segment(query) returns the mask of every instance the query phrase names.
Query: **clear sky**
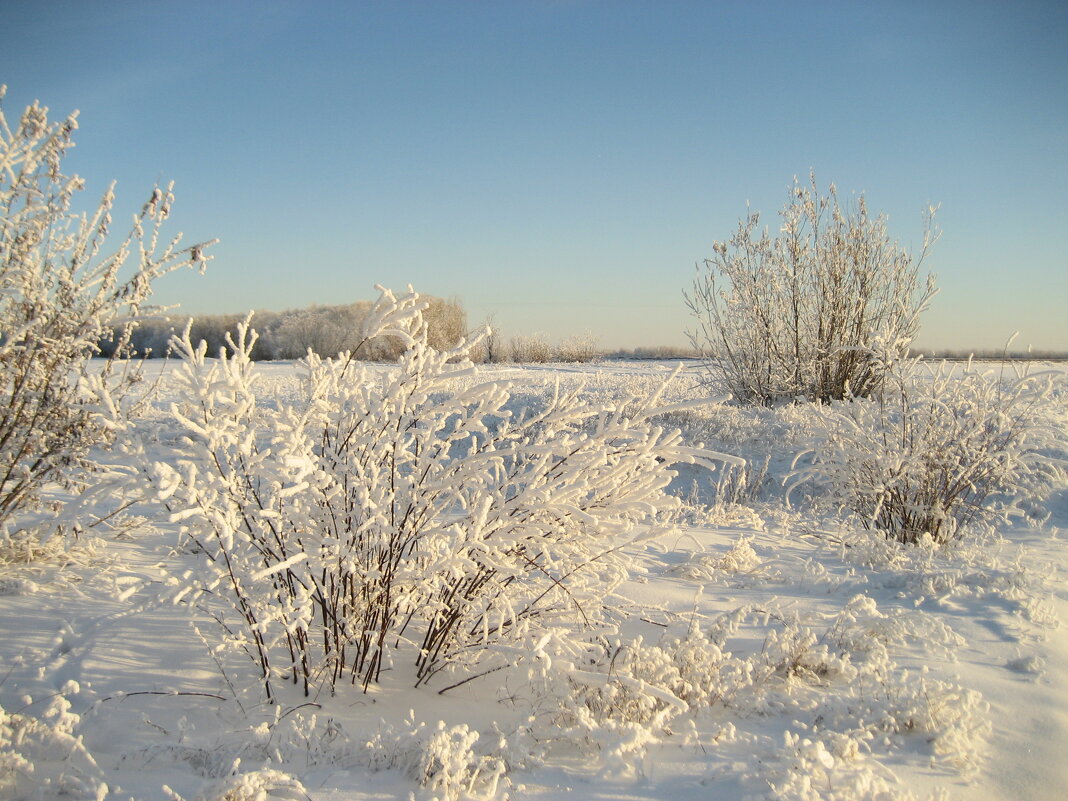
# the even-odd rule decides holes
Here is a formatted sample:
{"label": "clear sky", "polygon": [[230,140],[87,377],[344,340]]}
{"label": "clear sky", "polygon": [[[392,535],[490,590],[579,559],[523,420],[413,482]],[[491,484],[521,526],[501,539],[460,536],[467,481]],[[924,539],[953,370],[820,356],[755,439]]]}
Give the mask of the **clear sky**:
{"label": "clear sky", "polygon": [[907,245],[919,244],[922,209],[937,203],[943,236],[928,262],[942,290],[924,321],[921,345],[958,348],[996,348],[1018,329],[1017,345],[1068,351],[1068,2],[586,2],[579,0],[488,2],[166,2],[0,0],[0,83],[6,83],[9,118],[37,97],[57,116],[80,108],[80,127],[68,167],[86,177],[93,196],[117,178],[120,201],[132,212],[157,180],[177,183],[173,225],[195,239],[220,238],[207,275],[170,276],[157,287],[157,298],[194,314],[287,308],[371,298],[375,282],[463,300],[473,324],[492,314],[506,334],[544,332],[552,339],[589,331],[607,348],[683,344],[689,324],[681,294],[715,240],[728,238],[749,204],[774,226],[794,174],[836,182],[841,196],[863,191],[872,209],[889,214],[891,234]]}

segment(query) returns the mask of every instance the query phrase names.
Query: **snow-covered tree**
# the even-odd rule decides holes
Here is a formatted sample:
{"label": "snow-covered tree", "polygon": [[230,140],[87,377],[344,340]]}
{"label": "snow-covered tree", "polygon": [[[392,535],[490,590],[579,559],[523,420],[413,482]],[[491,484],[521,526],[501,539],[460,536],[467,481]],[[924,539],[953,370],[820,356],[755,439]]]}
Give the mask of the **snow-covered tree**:
{"label": "snow-covered tree", "polygon": [[887,365],[906,355],[919,324],[919,316],[934,293],[933,279],[920,283],[918,269],[937,235],[932,223],[934,208],[927,210],[922,247],[918,258],[889,239],[885,216],[870,217],[863,195],[853,209],[840,207],[833,183],[825,197],[820,195],[813,175],[808,186],[794,181],[791,201],[780,213],[782,224],[778,236],[758,231],[759,213],[749,213],[730,240],[713,244],[713,256],[702,263],[686,302],[697,323],[690,340],[705,355],[712,378],[741,402],[763,404],[802,398],[823,401],[851,396],[864,398],[881,385]]}
{"label": "snow-covered tree", "polygon": [[[46,483],[69,484],[77,475],[88,449],[109,437],[109,428],[91,413],[87,383],[92,383],[96,397],[119,389],[119,362],[127,352],[131,333],[158,277],[184,266],[202,266],[207,260],[204,244],[180,248],[180,236],[160,242],[161,227],[169,215],[173,198],[170,187],[154,189],[117,246],[108,246],[115,192],[110,187],[91,216],[74,213],[71,201],[83,187],[82,179],[62,173],[61,163],[77,127],[76,112],[59,123],[48,123],[47,109],[34,102],[11,128],[0,105],[0,391],[0,538],[18,529],[17,514],[34,508]],[[90,371],[89,360],[100,353],[100,340],[116,335],[117,341],[107,349],[112,355]]]}

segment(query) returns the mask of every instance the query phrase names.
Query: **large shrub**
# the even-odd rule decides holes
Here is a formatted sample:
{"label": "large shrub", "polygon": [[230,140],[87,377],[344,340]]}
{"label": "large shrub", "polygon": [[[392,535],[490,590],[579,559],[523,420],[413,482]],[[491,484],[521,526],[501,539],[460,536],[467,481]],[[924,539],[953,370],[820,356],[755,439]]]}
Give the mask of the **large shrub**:
{"label": "large shrub", "polygon": [[917,259],[888,238],[885,216],[870,217],[863,195],[852,209],[840,206],[833,183],[826,196],[820,196],[813,176],[807,186],[795,180],[791,200],[781,211],[782,224],[778,235],[758,231],[759,213],[749,213],[730,240],[713,244],[714,255],[698,266],[698,275],[685,300],[697,323],[690,340],[706,356],[713,379],[742,402],[761,404],[804,398],[821,401],[867,396],[881,385],[886,365],[904,355],[916,332],[920,315],[934,291],[932,278],[922,286],[918,278],[919,265],[937,236],[932,225],[933,208],[926,216],[923,245]]}
{"label": "large shrub", "polygon": [[[117,360],[127,353],[131,333],[157,278],[180,267],[205,263],[204,244],[179,248],[179,238],[160,242],[161,226],[168,217],[173,199],[170,188],[154,189],[125,236],[114,247],[105,249],[112,224],[113,188],[109,188],[91,216],[75,214],[70,205],[83,184],[80,178],[63,174],[60,166],[76,128],[76,112],[59,123],[48,123],[47,109],[35,103],[27,108],[13,130],[0,108],[0,392],[0,539],[11,535],[15,516],[34,507],[44,486],[52,481],[68,485],[83,465],[87,449],[107,438],[109,430],[90,412],[85,385],[92,382],[97,393],[120,390],[115,381]],[[115,336],[107,358],[90,375],[89,360],[100,353],[100,341]]]}
{"label": "large shrub", "polygon": [[1065,435],[1048,415],[1052,386],[1047,374],[1021,374],[1008,378],[967,365],[959,371],[945,362],[931,367],[921,361],[905,363],[877,397],[836,403],[816,411],[826,425],[826,433],[797,477],[817,482],[837,505],[856,514],[865,525],[905,544],[930,539],[939,545],[961,535],[968,527],[987,522],[1048,491],[1061,469],[1053,455],[1063,451]]}
{"label": "large shrub", "polygon": [[184,359],[181,397],[173,410],[187,434],[170,459],[155,466],[159,497],[184,525],[186,534],[207,557],[205,571],[191,579],[194,593],[226,590],[244,643],[263,673],[267,694],[280,674],[308,687],[346,680],[368,687],[390,668],[420,685],[447,667],[468,676],[508,664],[543,636],[565,636],[573,625],[594,625],[602,617],[602,598],[627,572],[621,550],[633,528],[675,501],[662,492],[672,478],[671,463],[702,461],[705,457],[650,421],[658,396],[601,404],[585,401],[578,390],[556,394],[538,414],[513,414],[507,386],[486,382],[458,390],[454,379],[471,374],[470,341],[448,352],[429,347],[422,303],[413,293],[399,298],[386,291],[364,321],[362,341],[389,335],[408,345],[397,367],[367,366],[342,353],[336,360],[307,356],[302,403],[296,407],[259,407],[253,391],[257,373],[249,356],[256,336],[243,326],[222,359],[209,361],[187,334],[174,345]]}

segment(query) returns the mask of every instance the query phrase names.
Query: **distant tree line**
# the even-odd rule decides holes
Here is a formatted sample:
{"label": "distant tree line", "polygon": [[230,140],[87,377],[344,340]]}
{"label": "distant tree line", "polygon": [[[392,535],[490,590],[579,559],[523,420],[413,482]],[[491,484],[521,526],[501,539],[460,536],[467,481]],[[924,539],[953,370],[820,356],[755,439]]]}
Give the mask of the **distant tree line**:
{"label": "distant tree line", "polygon": [[[359,346],[361,326],[372,305],[368,300],[341,305],[317,305],[301,309],[255,312],[252,323],[259,336],[251,355],[258,361],[299,359],[310,350],[321,357],[330,357]],[[544,334],[515,336],[505,341],[490,320],[491,331],[469,355],[478,363],[588,362],[603,356],[592,334],[571,336],[553,345]],[[130,335],[130,354],[140,358],[160,358],[168,355],[171,337],[182,333],[188,323],[191,327],[191,341],[206,341],[209,355],[215,355],[226,346],[226,335],[233,332],[245,316],[240,314],[198,316],[172,315],[141,319]],[[470,333],[467,314],[460,300],[423,296],[429,305],[423,314],[428,330],[428,344],[440,351],[452,350]],[[359,347],[356,358],[368,361],[396,361],[405,349],[400,339],[387,335],[377,337]],[[111,357],[121,339],[123,327],[115,324],[111,335],[100,342],[101,356]]]}
{"label": "distant tree line", "polygon": [[998,361],[1002,360],[1017,361],[1061,361],[1068,360],[1068,351],[1060,350],[1021,350],[987,349],[974,350],[958,349],[941,350],[935,349],[911,349],[909,353],[910,357],[920,356],[933,360],[962,361],[973,359],[980,361]]}
{"label": "distant tree line", "polygon": [[606,354],[607,358],[623,360],[679,360],[696,359],[701,357],[701,351],[691,346],[662,345],[660,346],[645,346],[627,349],[622,348]]}
{"label": "distant tree line", "polygon": [[[352,304],[310,307],[279,312],[257,311],[253,317],[253,327],[260,335],[253,352],[253,359],[265,361],[302,358],[310,350],[323,358],[361,346],[355,357],[370,361],[396,361],[405,348],[397,337],[379,336],[360,346],[361,325],[372,306],[371,301],[358,301]],[[245,315],[227,314],[197,316],[175,315],[141,320],[131,334],[130,345],[133,356],[145,358],[158,358],[168,355],[171,337],[182,332],[187,324],[191,325],[191,341],[206,341],[209,355],[214,355],[226,346],[226,334],[234,332]],[[466,313],[460,300],[424,297],[430,304],[424,312],[429,342],[435,349],[448,350],[458,345],[468,331]],[[115,335],[101,342],[101,355],[110,357],[119,339],[120,327],[115,327]]]}

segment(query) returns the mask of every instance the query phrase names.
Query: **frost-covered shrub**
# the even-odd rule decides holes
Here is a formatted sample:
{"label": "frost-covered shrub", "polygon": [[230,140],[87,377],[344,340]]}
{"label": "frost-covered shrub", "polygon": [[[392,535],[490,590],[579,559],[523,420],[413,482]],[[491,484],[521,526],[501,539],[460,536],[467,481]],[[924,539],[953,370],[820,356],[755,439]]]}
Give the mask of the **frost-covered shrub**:
{"label": "frost-covered shrub", "polygon": [[103,774],[92,755],[85,746],[79,731],[81,718],[71,711],[72,707],[66,696],[78,693],[80,689],[76,682],[66,682],[63,691],[39,702],[48,701],[39,715],[32,714],[30,710],[38,707],[31,698],[25,698],[26,703],[22,709],[10,713],[0,706],[0,796],[14,798],[59,796],[77,799],[102,799],[109,790],[103,779]]}
{"label": "frost-covered shrub", "polygon": [[692,718],[728,708],[742,717],[787,715],[806,724],[813,736],[835,759],[853,760],[876,739],[887,746],[917,734],[928,744],[932,760],[964,773],[977,768],[989,729],[988,707],[977,692],[903,668],[894,658],[894,652],[919,641],[943,659],[964,641],[937,618],[915,611],[881,610],[869,596],[857,595],[826,622],[804,623],[797,615],[775,605],[740,607],[702,625],[694,622],[685,634],[666,636],[659,641],[606,639],[582,654],[544,647],[528,658],[541,669],[532,669],[526,688],[509,690],[509,700],[532,708],[530,740],[535,743],[563,743],[573,752],[597,753],[606,769],[633,773],[648,746],[672,734],[692,730]]}
{"label": "frost-covered shrub", "polygon": [[442,801],[455,801],[462,798],[492,799],[497,797],[497,790],[505,771],[505,764],[499,757],[477,753],[474,748],[481,735],[464,724],[448,726],[440,720],[434,728],[415,721],[413,712],[398,730],[391,726],[383,726],[366,744],[369,767],[373,769],[400,769],[410,778],[432,791]]}
{"label": "frost-covered shrub", "polygon": [[708,632],[695,622],[683,636],[667,636],[656,642],[647,642],[641,637],[630,639],[611,638],[589,643],[585,651],[559,647],[559,643],[542,642],[527,659],[533,666],[528,672],[528,687],[510,698],[533,708],[533,738],[537,741],[566,741],[571,748],[588,749],[599,754],[609,769],[623,769],[627,760],[642,756],[647,746],[670,734],[682,715],[704,711],[716,706],[731,706],[753,686],[756,657],[732,654],[726,643],[751,610],[741,608],[731,621],[722,620]]}
{"label": "frost-covered shrub", "polygon": [[510,342],[511,360],[518,363],[543,363],[552,360],[552,348],[548,341],[543,334],[537,333],[532,335],[513,337]]}
{"label": "frost-covered shrub", "polygon": [[[779,752],[762,764],[760,782],[767,785],[769,792],[766,797],[775,801],[918,801],[917,795],[897,783],[894,776],[884,767],[866,756],[862,749],[867,745],[866,738],[848,735],[827,736],[824,732],[811,737],[786,730],[783,739],[783,746]],[[944,790],[938,789],[922,797],[926,801],[950,801]]]}
{"label": "frost-covered shrub", "polygon": [[[60,165],[77,127],[76,112],[60,123],[48,123],[47,109],[35,103],[27,108],[13,130],[0,107],[0,383],[4,396],[0,411],[0,537],[7,538],[20,526],[15,515],[34,508],[46,483],[71,484],[84,464],[87,450],[110,436],[107,423],[93,414],[90,400],[114,404],[114,394],[131,374],[120,369],[132,331],[157,278],[180,267],[206,262],[205,245],[179,248],[180,237],[160,242],[161,227],[170,214],[173,196],[169,188],[155,188],[117,247],[105,249],[112,224],[113,191],[110,187],[90,217],[72,211],[73,196],[84,187],[81,177],[64,175]],[[89,371],[89,360],[100,353],[100,340],[112,335],[113,326],[118,326],[117,341],[108,349],[113,355]]]}
{"label": "frost-covered shrub", "polygon": [[599,762],[603,771],[621,775],[641,774],[641,760],[647,748],[671,734],[671,723],[688,710],[687,702],[671,691],[679,682],[679,669],[664,650],[639,638],[623,642],[617,638],[586,642],[584,647],[575,642],[546,637],[517,660],[519,669],[526,668],[527,675],[515,687],[509,686],[506,702],[526,711],[528,724],[507,737],[508,763],[529,767],[561,747],[571,754],[583,754]]}
{"label": "frost-covered shrub", "polygon": [[[192,797],[192,801],[223,801],[227,799],[308,799],[298,777],[318,768],[347,770],[367,762],[365,744],[353,739],[335,718],[317,711],[318,703],[292,708],[275,705],[268,711],[272,717],[249,726],[222,727],[210,724],[207,738],[183,717],[173,733],[157,727],[164,734],[174,736],[123,753],[119,761],[124,769],[135,772],[172,765],[205,780],[200,791]],[[172,801],[182,798],[172,790],[167,790]]]}
{"label": "frost-covered shrub", "polygon": [[910,545],[886,537],[881,532],[847,527],[836,546],[843,561],[868,571],[865,581],[868,585],[891,588],[901,597],[907,597],[916,605],[931,603],[937,606],[953,606],[963,599],[982,600],[982,607],[1011,610],[1016,619],[1039,628],[1056,628],[1060,623],[1051,600],[1050,587],[1056,573],[1051,565],[1031,561],[1024,543],[1003,538],[993,528],[973,531],[969,536],[938,544],[928,537]]}
{"label": "frost-covered shrub", "polygon": [[592,334],[587,333],[582,335],[575,335],[564,339],[555,349],[555,359],[560,362],[577,363],[583,363],[593,361],[598,355],[596,339]]}
{"label": "frost-covered shrub", "polygon": [[44,563],[63,567],[82,565],[99,558],[104,541],[99,538],[82,535],[78,537],[76,542],[61,535],[70,529],[61,524],[57,525],[52,522],[60,536],[44,537],[30,535],[14,534],[0,540],[0,569],[5,574],[4,579],[16,584],[21,580],[17,572],[23,569],[40,569]]}
{"label": "frost-covered shrub", "polygon": [[751,461],[742,466],[731,465],[722,472],[715,486],[714,504],[719,507],[730,505],[749,505],[758,500],[768,476],[768,469],[770,465],[770,454],[761,462]]}
{"label": "frost-covered shrub", "polygon": [[468,334],[467,315],[461,301],[455,297],[447,299],[431,297],[427,299],[428,304],[423,314],[427,329],[427,337],[428,345],[435,350],[444,351],[451,350],[460,345]]}
{"label": "frost-covered shrub", "polygon": [[881,385],[885,365],[904,355],[918,328],[919,316],[935,290],[930,278],[925,289],[918,284],[918,267],[937,236],[930,225],[934,210],[928,212],[922,249],[918,260],[888,238],[885,217],[870,218],[863,195],[854,209],[841,209],[833,183],[827,196],[820,196],[813,175],[807,187],[795,179],[790,203],[781,211],[782,225],[778,236],[758,232],[759,214],[750,212],[730,241],[714,243],[714,256],[698,266],[698,275],[686,300],[697,326],[690,340],[706,357],[711,377],[742,403],[767,404],[804,398],[823,401],[850,396],[865,397]]}
{"label": "frost-covered shrub", "polygon": [[784,618],[782,627],[769,632],[753,671],[753,693],[739,701],[760,707],[805,710],[811,731],[828,743],[838,742],[831,750],[839,756],[853,749],[847,745],[851,740],[863,748],[876,736],[895,735],[898,739],[918,735],[929,745],[932,761],[967,775],[980,766],[983,750],[990,732],[989,707],[980,694],[955,683],[932,678],[925,667],[918,672],[902,668],[895,660],[893,650],[919,642],[943,658],[949,658],[965,641],[937,618],[913,611],[879,609],[872,598],[860,594],[851,599],[825,630]]}
{"label": "frost-covered shrub", "polygon": [[967,365],[960,371],[944,362],[935,366],[913,361],[877,397],[832,404],[819,411],[827,430],[811,455],[811,463],[797,473],[796,479],[816,482],[836,504],[857,514],[866,526],[886,533],[886,537],[905,543],[917,543],[927,538],[940,545],[956,537],[966,528],[1012,510],[1014,504],[1047,491],[1061,468],[1047,455],[1065,437],[1047,417],[1050,383],[1045,375],[1023,375],[1007,380]]}
{"label": "frost-covered shrub", "polygon": [[258,407],[253,389],[257,374],[249,355],[256,336],[244,328],[217,362],[185,337],[174,344],[185,363],[173,415],[186,431],[172,458],[154,467],[159,496],[206,559],[205,572],[189,577],[185,592],[223,593],[244,625],[237,639],[261,667],[268,695],[273,677],[284,675],[308,687],[347,679],[366,688],[386,669],[410,671],[419,685],[447,667],[471,676],[509,663],[546,629],[593,626],[603,617],[602,598],[626,575],[627,563],[621,552],[636,526],[677,502],[664,493],[676,462],[705,463],[709,455],[682,445],[680,435],[650,423],[660,396],[590,404],[579,389],[556,393],[536,414],[512,414],[508,387],[497,382],[456,384],[474,370],[465,355],[474,342],[444,353],[428,347],[419,298],[413,293],[397,298],[386,290],[364,324],[364,339],[389,334],[409,344],[397,368],[382,374],[347,357],[305,360],[304,398],[295,406]]}
{"label": "frost-covered shrub", "polygon": [[[281,771],[270,768],[263,768],[247,772],[238,772],[236,764],[234,772],[224,778],[211,781],[195,795],[192,801],[283,801],[305,801],[309,796],[306,789],[300,781]],[[165,785],[163,789],[168,801],[187,801],[183,797]]]}
{"label": "frost-covered shrub", "polygon": [[724,574],[751,573],[759,572],[763,566],[762,561],[752,546],[752,537],[742,534],[727,552],[722,554],[710,553],[699,553],[679,564],[671,567],[668,572],[672,575],[699,581],[712,581]]}

